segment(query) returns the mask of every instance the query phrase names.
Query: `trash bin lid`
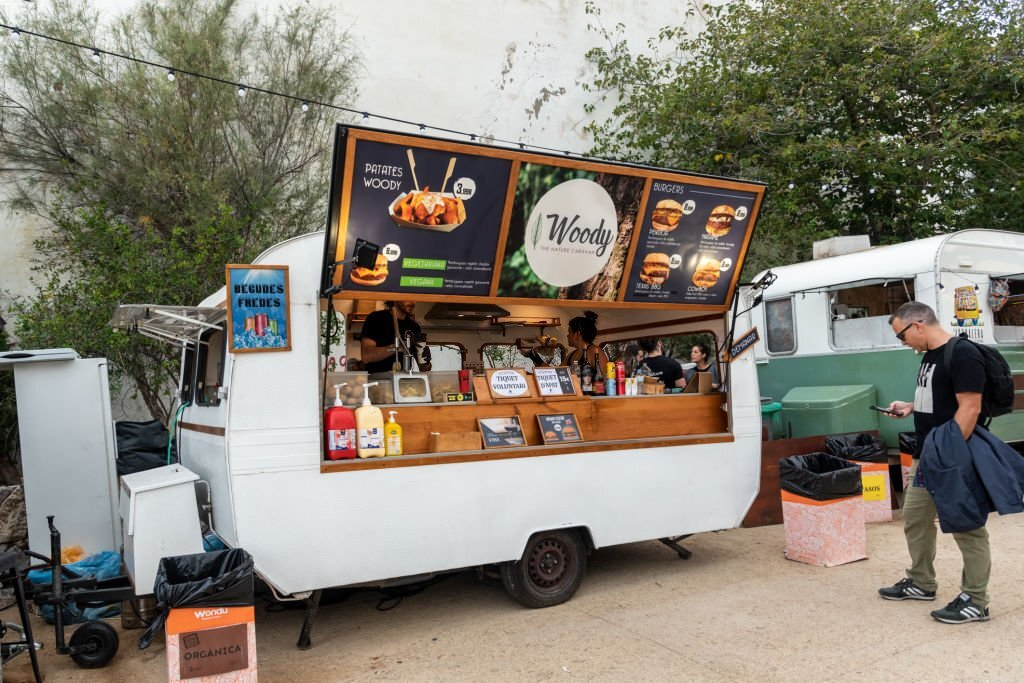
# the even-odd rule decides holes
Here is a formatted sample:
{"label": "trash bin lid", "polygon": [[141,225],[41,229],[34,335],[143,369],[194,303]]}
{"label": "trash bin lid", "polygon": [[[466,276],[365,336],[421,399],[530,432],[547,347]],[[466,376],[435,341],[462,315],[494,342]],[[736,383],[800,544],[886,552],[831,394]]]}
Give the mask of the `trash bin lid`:
{"label": "trash bin lid", "polygon": [[777,402],[770,402],[761,405],[761,415],[770,415],[781,411],[783,407],[781,403]]}
{"label": "trash bin lid", "polygon": [[793,387],[782,399],[782,406],[786,409],[817,409],[824,410],[836,408],[858,400],[873,400],[875,389],[874,385],[834,385],[830,386],[819,386]]}

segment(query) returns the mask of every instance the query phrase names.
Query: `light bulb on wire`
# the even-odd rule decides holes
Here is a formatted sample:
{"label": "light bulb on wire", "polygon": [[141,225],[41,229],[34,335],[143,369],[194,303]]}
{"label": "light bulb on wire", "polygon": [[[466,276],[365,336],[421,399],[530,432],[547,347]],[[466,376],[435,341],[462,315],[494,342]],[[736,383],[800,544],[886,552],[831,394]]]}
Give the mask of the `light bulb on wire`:
{"label": "light bulb on wire", "polygon": [[166,77],[169,82],[174,82],[176,77],[175,72],[173,69],[169,69],[167,73]]}
{"label": "light bulb on wire", "polygon": [[309,108],[309,106],[308,102],[304,101],[303,101],[301,105],[301,110],[303,113],[308,112]]}
{"label": "light bulb on wire", "polygon": [[17,28],[13,28],[11,32],[11,38],[16,41],[20,39],[21,35],[21,31]]}
{"label": "light bulb on wire", "polygon": [[243,85],[239,85],[237,92],[238,96],[238,97],[243,98],[246,96],[246,87]]}
{"label": "light bulb on wire", "polygon": [[101,56],[98,50],[94,49],[92,52],[91,58],[94,63],[99,63],[101,60]]}

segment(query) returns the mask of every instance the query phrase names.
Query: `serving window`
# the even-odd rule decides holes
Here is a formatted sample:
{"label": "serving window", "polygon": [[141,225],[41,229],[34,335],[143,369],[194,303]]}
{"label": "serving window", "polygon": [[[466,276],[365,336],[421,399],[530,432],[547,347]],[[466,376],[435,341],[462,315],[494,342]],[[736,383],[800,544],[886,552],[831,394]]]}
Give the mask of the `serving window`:
{"label": "serving window", "polygon": [[911,278],[878,282],[834,291],[829,294],[830,316],[830,340],[833,347],[839,349],[885,346],[898,346],[900,341],[894,338],[888,320],[905,303],[914,300],[914,282]]}
{"label": "serving window", "polygon": [[989,304],[993,311],[994,326],[993,330],[995,341],[1005,343],[1014,343],[1024,341],[1024,279],[1007,279],[993,280],[990,284],[990,291]]}

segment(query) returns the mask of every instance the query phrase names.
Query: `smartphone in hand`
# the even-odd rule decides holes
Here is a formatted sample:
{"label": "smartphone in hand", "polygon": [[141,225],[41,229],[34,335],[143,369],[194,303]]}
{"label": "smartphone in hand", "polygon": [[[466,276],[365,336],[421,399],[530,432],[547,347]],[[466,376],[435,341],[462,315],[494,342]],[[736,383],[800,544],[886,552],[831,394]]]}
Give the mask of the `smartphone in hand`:
{"label": "smartphone in hand", "polygon": [[899,413],[877,405],[871,405],[869,409],[894,417],[901,417],[903,416]]}

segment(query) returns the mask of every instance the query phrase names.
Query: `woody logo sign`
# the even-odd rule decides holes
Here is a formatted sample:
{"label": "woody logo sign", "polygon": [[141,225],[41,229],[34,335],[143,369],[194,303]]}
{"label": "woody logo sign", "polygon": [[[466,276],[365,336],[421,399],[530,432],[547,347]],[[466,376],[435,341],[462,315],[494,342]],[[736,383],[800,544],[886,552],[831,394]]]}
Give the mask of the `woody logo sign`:
{"label": "woody logo sign", "polygon": [[603,270],[611,255],[611,247],[618,235],[615,204],[605,189],[591,180],[580,178],[560,183],[542,196],[533,209],[527,222],[525,251],[529,264],[538,277],[548,284],[560,287],[567,287],[586,281]]}

